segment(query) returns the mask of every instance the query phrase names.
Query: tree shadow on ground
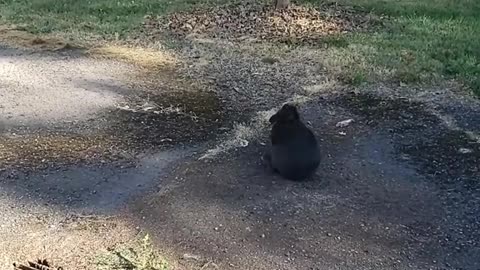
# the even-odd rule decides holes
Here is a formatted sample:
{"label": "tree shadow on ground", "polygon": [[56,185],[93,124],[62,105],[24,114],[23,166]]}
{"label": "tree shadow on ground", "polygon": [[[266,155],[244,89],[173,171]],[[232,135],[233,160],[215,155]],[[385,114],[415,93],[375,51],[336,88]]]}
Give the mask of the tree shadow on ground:
{"label": "tree shadow on ground", "polygon": [[[266,173],[259,160],[264,147],[255,144],[212,161],[197,161],[175,167],[173,177],[165,180],[165,189],[160,188],[158,193],[140,201],[131,209],[141,225],[146,227],[162,246],[180,253],[196,253],[225,267],[248,269],[334,269],[384,268],[405,269],[436,267],[476,269],[479,263],[473,258],[478,257],[478,219],[471,216],[480,211],[478,183],[471,182],[479,177],[479,172],[458,170],[450,166],[450,173],[431,175],[425,166],[435,167],[441,172],[447,165],[437,158],[447,154],[468,167],[473,156],[465,156],[450,149],[465,146],[461,134],[454,135],[461,139],[444,143],[443,138],[450,135],[439,119],[414,103],[404,103],[400,100],[369,97],[370,103],[362,114],[347,101],[353,96],[347,95],[311,103],[304,108],[305,119],[311,122],[322,141],[323,162],[313,182],[292,183]],[[355,124],[341,131],[347,134],[342,136],[334,123],[352,117],[356,119]],[[410,147],[418,148],[419,152],[408,152],[403,147],[408,140]],[[465,177],[453,184],[450,177]],[[458,202],[458,196],[464,195],[465,200]],[[426,144],[424,139],[427,135],[430,143]]]}

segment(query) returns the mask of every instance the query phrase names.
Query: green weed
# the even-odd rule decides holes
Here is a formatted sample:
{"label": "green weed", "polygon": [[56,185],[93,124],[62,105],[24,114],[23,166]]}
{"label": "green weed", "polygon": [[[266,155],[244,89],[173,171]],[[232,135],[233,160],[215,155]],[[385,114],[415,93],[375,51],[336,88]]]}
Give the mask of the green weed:
{"label": "green weed", "polygon": [[96,263],[99,270],[109,270],[113,269],[130,270],[166,270],[170,269],[168,263],[162,259],[152,246],[148,233],[142,240],[140,244],[135,247],[123,247],[111,251],[98,257]]}

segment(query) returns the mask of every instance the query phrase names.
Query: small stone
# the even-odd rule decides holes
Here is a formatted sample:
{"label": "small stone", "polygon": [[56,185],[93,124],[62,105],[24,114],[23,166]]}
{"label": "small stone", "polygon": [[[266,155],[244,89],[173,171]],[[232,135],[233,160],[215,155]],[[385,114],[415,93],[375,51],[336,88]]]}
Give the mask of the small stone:
{"label": "small stone", "polygon": [[336,124],[336,127],[340,127],[340,128],[349,126],[350,124],[354,122],[354,119],[346,119],[348,120],[341,121]]}
{"label": "small stone", "polygon": [[461,148],[457,151],[462,154],[466,154],[473,153],[473,150],[468,148]]}
{"label": "small stone", "polygon": [[193,260],[197,261],[201,260],[201,256],[197,255],[189,254],[184,254],[183,257],[184,260]]}

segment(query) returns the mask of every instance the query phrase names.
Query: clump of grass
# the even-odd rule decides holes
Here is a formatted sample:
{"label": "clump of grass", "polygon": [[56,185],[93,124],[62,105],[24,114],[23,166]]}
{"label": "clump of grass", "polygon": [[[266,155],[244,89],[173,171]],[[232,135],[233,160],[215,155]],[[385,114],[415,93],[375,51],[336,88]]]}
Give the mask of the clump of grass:
{"label": "clump of grass", "polygon": [[142,240],[139,246],[135,248],[129,247],[124,247],[117,250],[113,250],[107,254],[98,257],[96,264],[99,270],[105,269],[106,270],[116,269],[129,270],[166,270],[170,269],[168,263],[164,260],[161,257],[155,250],[152,245],[149,235],[147,233]]}

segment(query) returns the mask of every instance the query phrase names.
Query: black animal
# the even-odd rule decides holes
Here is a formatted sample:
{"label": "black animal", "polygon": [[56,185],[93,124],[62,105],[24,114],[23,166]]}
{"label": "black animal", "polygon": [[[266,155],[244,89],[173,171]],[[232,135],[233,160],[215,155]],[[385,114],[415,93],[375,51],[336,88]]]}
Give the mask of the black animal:
{"label": "black animal", "polygon": [[294,105],[286,104],[268,120],[273,124],[270,136],[271,142],[271,147],[270,152],[264,155],[265,160],[271,169],[287,179],[297,181],[304,180],[313,174],[318,167],[320,162],[320,153],[317,141],[313,132],[304,125],[300,119],[299,113]]}

